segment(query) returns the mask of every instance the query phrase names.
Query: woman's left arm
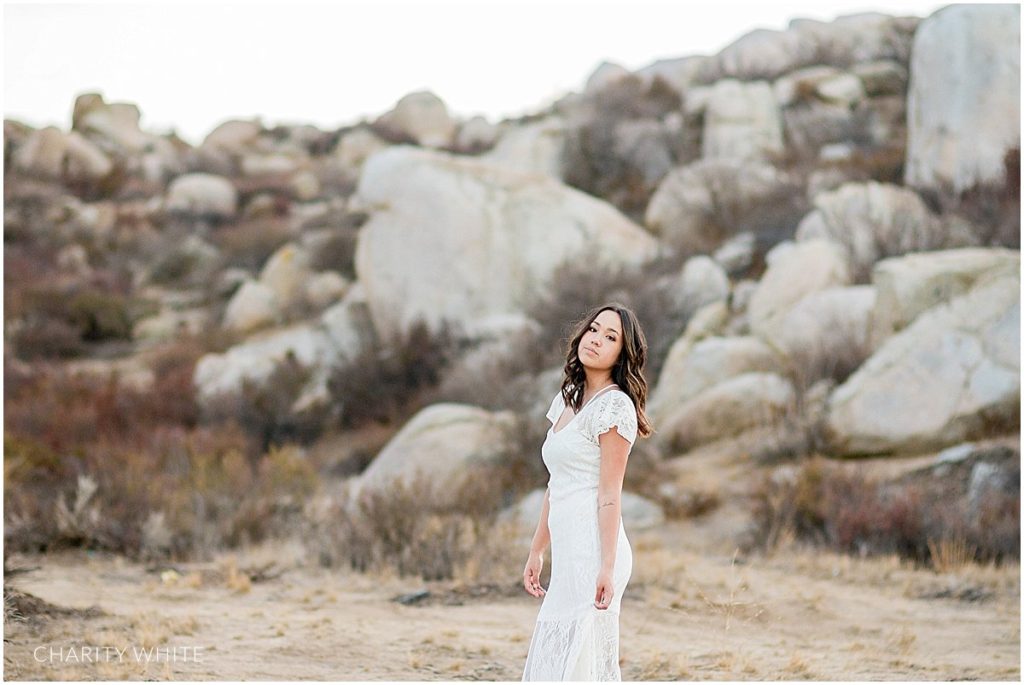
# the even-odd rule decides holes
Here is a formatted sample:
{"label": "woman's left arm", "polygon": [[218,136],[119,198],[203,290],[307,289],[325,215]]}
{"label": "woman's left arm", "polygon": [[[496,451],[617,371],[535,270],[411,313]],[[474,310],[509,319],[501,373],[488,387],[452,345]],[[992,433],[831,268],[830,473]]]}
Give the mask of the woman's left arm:
{"label": "woman's left arm", "polygon": [[595,606],[600,609],[607,608],[613,595],[612,577],[616,555],[621,513],[621,496],[625,470],[631,443],[614,427],[599,436],[601,454],[598,493],[598,514],[601,549],[601,565],[595,596]]}

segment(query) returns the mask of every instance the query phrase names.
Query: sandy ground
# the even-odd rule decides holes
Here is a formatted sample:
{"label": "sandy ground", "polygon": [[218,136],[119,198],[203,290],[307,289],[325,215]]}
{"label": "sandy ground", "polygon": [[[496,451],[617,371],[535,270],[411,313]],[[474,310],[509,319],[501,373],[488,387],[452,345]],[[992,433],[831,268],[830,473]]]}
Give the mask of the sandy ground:
{"label": "sandy ground", "polygon": [[[212,562],[176,565],[177,574],[101,554],[75,552],[37,556],[11,556],[10,566],[31,569],[7,579],[13,587],[56,606],[5,624],[5,680],[122,679],[191,680],[520,680],[540,600],[527,595],[518,582],[527,549],[501,585],[475,585],[363,574],[317,566],[298,542],[279,542],[223,555]],[[629,533],[635,556],[633,576],[622,601],[620,655],[623,680],[1020,680],[1020,568],[969,565],[947,575],[912,567],[893,558],[857,558],[787,545],[770,556],[735,556],[734,537],[746,520],[734,497],[726,497],[724,506],[703,517]],[[409,606],[395,601],[396,597],[426,589],[430,596]],[[704,473],[728,475],[728,471],[691,461]],[[84,647],[121,648],[127,652],[85,653]]]}
{"label": "sandy ground", "polygon": [[[63,608],[102,610],[33,617],[6,625],[5,680],[107,679],[519,680],[539,602],[513,586],[471,588],[326,570],[304,564],[297,549],[279,543],[238,554],[238,566],[245,570],[274,560],[280,577],[248,584],[231,576],[231,559],[179,567],[186,575],[164,582],[157,571],[110,557],[79,553],[15,559],[18,566],[39,567],[11,579],[15,587]],[[860,559],[795,550],[743,561],[705,550],[672,551],[665,543],[695,534],[693,525],[677,524],[635,537],[635,582],[623,599],[621,621],[621,667],[625,680],[857,680],[1020,680],[1019,570],[970,567],[954,575],[912,570],[893,559]],[[430,588],[431,596],[412,606],[393,601],[395,596]],[[123,657],[85,655],[85,646],[129,648]]]}

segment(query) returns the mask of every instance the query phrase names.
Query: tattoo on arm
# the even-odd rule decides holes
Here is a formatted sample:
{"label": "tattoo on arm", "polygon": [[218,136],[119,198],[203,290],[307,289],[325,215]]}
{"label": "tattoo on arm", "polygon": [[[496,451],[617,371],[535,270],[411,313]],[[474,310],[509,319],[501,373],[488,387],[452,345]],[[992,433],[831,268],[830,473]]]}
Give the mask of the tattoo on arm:
{"label": "tattoo on arm", "polygon": [[617,502],[614,500],[600,504],[601,507],[612,505],[613,505]]}

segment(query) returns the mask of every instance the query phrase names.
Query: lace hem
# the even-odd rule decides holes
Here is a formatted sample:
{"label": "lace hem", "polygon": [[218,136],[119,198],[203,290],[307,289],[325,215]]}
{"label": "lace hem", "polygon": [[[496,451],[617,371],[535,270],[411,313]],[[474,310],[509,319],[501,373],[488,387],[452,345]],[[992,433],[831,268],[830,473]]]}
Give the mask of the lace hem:
{"label": "lace hem", "polygon": [[619,652],[619,613],[594,609],[578,619],[537,620],[522,679],[524,681],[621,681],[621,674],[618,662]]}

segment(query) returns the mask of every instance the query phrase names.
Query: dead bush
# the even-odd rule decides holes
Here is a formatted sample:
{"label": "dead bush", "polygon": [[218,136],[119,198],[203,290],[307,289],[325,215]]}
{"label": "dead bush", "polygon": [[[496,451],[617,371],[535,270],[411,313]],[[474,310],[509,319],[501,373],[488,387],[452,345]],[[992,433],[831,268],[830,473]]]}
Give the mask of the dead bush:
{"label": "dead bush", "polygon": [[136,321],[155,312],[158,306],[153,301],[89,286],[72,286],[67,288],[33,287],[22,292],[19,307],[23,313],[15,332],[11,335],[15,354],[24,359],[71,356],[83,352],[88,344],[116,340],[130,340],[132,328]]}
{"label": "dead bush", "polygon": [[299,361],[293,350],[289,349],[283,358],[277,361],[271,374],[265,379],[258,381],[244,378],[240,391],[221,395],[211,399],[204,405],[203,420],[210,423],[236,422],[257,441],[262,452],[289,442],[311,443],[321,434],[327,408],[321,407],[300,412],[295,406],[312,377],[313,369]]}
{"label": "dead bush", "polygon": [[592,96],[593,101],[588,118],[578,126],[568,130],[563,151],[563,177],[567,183],[587,193],[607,200],[632,219],[641,222],[647,204],[662,177],[651,178],[643,169],[652,161],[649,157],[654,154],[667,156],[663,162],[657,162],[666,173],[677,160],[671,142],[667,137],[659,144],[636,150],[626,150],[620,141],[620,124],[629,121],[645,120],[657,124],[666,113],[680,110],[682,101],[679,93],[663,79],[656,77],[649,83],[637,76],[627,76],[605,87]]}
{"label": "dead bush", "polygon": [[319,531],[314,543],[321,550],[321,562],[329,566],[343,564],[362,572],[378,572],[387,568],[403,576],[418,576],[425,580],[443,580],[465,575],[469,567],[480,573],[481,553],[488,549],[499,505],[503,501],[501,468],[497,467],[493,472],[482,471],[462,483],[452,495],[449,484],[433,485],[430,477],[418,473],[410,478],[397,478],[384,488],[362,491],[354,501],[343,500],[333,505],[327,526]]}
{"label": "dead bush", "polygon": [[246,219],[222,226],[212,233],[211,242],[223,253],[221,269],[232,267],[242,268],[254,273],[258,272],[275,251],[294,237],[293,232],[286,219],[273,217]]}
{"label": "dead bush", "polygon": [[582,314],[597,304],[618,299],[635,312],[644,329],[648,344],[648,361],[644,372],[649,381],[656,379],[672,344],[683,333],[695,307],[677,303],[674,294],[659,278],[677,272],[680,266],[676,260],[660,259],[632,268],[594,268],[600,263],[594,253],[560,264],[545,294],[535,299],[526,313],[540,324],[541,332],[538,341],[549,367],[564,362],[564,349],[573,326]]}
{"label": "dead bush", "polygon": [[1019,560],[1019,493],[999,493],[988,499],[979,514],[971,512],[963,493],[953,496],[925,480],[886,483],[867,477],[862,470],[830,464],[817,455],[797,466],[789,466],[762,476],[751,490],[751,527],[744,547],[771,550],[783,540],[789,538],[854,554],[895,554],[918,563],[939,566],[948,562],[933,556],[951,540],[960,540],[976,561]]}
{"label": "dead bush", "polygon": [[334,403],[339,407],[340,420],[342,427],[355,427],[374,420],[383,423],[398,423],[422,406],[422,393],[440,383],[442,373],[464,348],[463,339],[455,325],[445,321],[435,330],[423,321],[415,323],[388,346],[380,348],[367,346],[356,356],[330,371],[327,384]]}
{"label": "dead bush", "polygon": [[516,503],[531,490],[543,486],[547,475],[539,456],[540,432],[528,428],[525,418],[512,423],[499,438],[500,446],[496,455],[475,464],[454,482],[439,482],[420,469],[405,477],[396,477],[383,487],[363,488],[354,499],[347,492],[332,504],[327,518],[313,525],[309,540],[319,553],[322,564],[328,566],[344,565],[362,572],[390,570],[402,576],[414,575],[429,580],[504,577],[508,570],[509,542],[496,518],[502,510]]}
{"label": "dead bush", "polygon": [[354,258],[359,228],[367,220],[367,214],[359,212],[343,214],[337,218],[330,237],[312,254],[311,267],[314,271],[336,271],[349,280],[355,280],[356,276],[354,262]]}

